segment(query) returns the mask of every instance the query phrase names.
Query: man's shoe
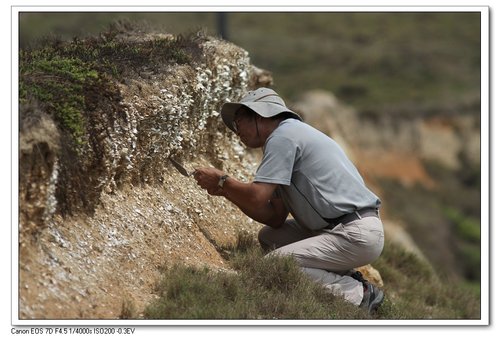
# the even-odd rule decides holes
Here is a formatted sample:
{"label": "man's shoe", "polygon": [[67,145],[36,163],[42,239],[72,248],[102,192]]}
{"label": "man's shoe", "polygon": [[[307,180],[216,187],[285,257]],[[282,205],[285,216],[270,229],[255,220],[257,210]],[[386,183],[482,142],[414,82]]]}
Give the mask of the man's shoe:
{"label": "man's shoe", "polygon": [[384,295],[383,291],[378,288],[367,282],[364,286],[364,294],[363,299],[360,305],[361,308],[366,308],[371,315],[374,312],[379,308],[382,303],[384,299]]}

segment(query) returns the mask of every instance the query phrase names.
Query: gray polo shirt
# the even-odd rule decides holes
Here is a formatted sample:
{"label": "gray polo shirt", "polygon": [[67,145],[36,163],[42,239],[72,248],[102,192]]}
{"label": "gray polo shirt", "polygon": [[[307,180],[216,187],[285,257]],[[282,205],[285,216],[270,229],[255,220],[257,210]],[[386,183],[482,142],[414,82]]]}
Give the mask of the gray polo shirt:
{"label": "gray polo shirt", "polygon": [[265,143],[263,159],[257,170],[254,182],[261,182],[278,184],[277,194],[281,197],[287,208],[299,224],[313,230],[321,229],[329,224],[323,219],[335,218],[365,207],[378,207],[381,203],[378,197],[366,187],[363,180],[358,171],[342,149],[334,140],[307,124],[295,119],[286,119],[274,130]]}

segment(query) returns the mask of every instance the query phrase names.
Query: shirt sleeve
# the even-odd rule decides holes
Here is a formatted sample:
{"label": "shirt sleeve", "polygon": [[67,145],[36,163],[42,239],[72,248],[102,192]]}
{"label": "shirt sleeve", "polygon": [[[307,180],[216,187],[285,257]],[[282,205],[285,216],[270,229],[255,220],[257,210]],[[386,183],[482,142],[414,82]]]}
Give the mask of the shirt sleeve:
{"label": "shirt sleeve", "polygon": [[262,161],[256,173],[254,181],[259,182],[271,183],[290,186],[297,151],[297,147],[292,140],[285,137],[277,136],[273,136],[267,140]]}

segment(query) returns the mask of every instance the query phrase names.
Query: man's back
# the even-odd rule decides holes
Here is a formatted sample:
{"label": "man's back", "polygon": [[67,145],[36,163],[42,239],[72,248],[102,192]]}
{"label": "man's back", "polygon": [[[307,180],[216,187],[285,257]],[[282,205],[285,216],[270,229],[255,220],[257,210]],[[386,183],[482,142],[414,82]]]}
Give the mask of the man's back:
{"label": "man's back", "polygon": [[346,213],[351,213],[357,209],[367,207],[378,207],[380,202],[377,196],[367,189],[358,171],[342,149],[335,141],[321,132],[302,122],[294,119],[285,119],[268,138],[264,148],[264,156],[262,162],[257,171],[255,181],[279,184],[281,196],[295,219],[313,230],[326,226],[322,218],[335,218]]}

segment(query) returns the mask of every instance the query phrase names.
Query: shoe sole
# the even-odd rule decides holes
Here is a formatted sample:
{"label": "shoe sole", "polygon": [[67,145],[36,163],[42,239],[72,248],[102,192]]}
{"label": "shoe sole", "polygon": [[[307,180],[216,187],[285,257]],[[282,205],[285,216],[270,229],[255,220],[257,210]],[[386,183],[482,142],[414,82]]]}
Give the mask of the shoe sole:
{"label": "shoe sole", "polygon": [[381,291],[380,291],[374,300],[369,304],[368,309],[369,313],[372,313],[378,310],[384,299],[384,293]]}

